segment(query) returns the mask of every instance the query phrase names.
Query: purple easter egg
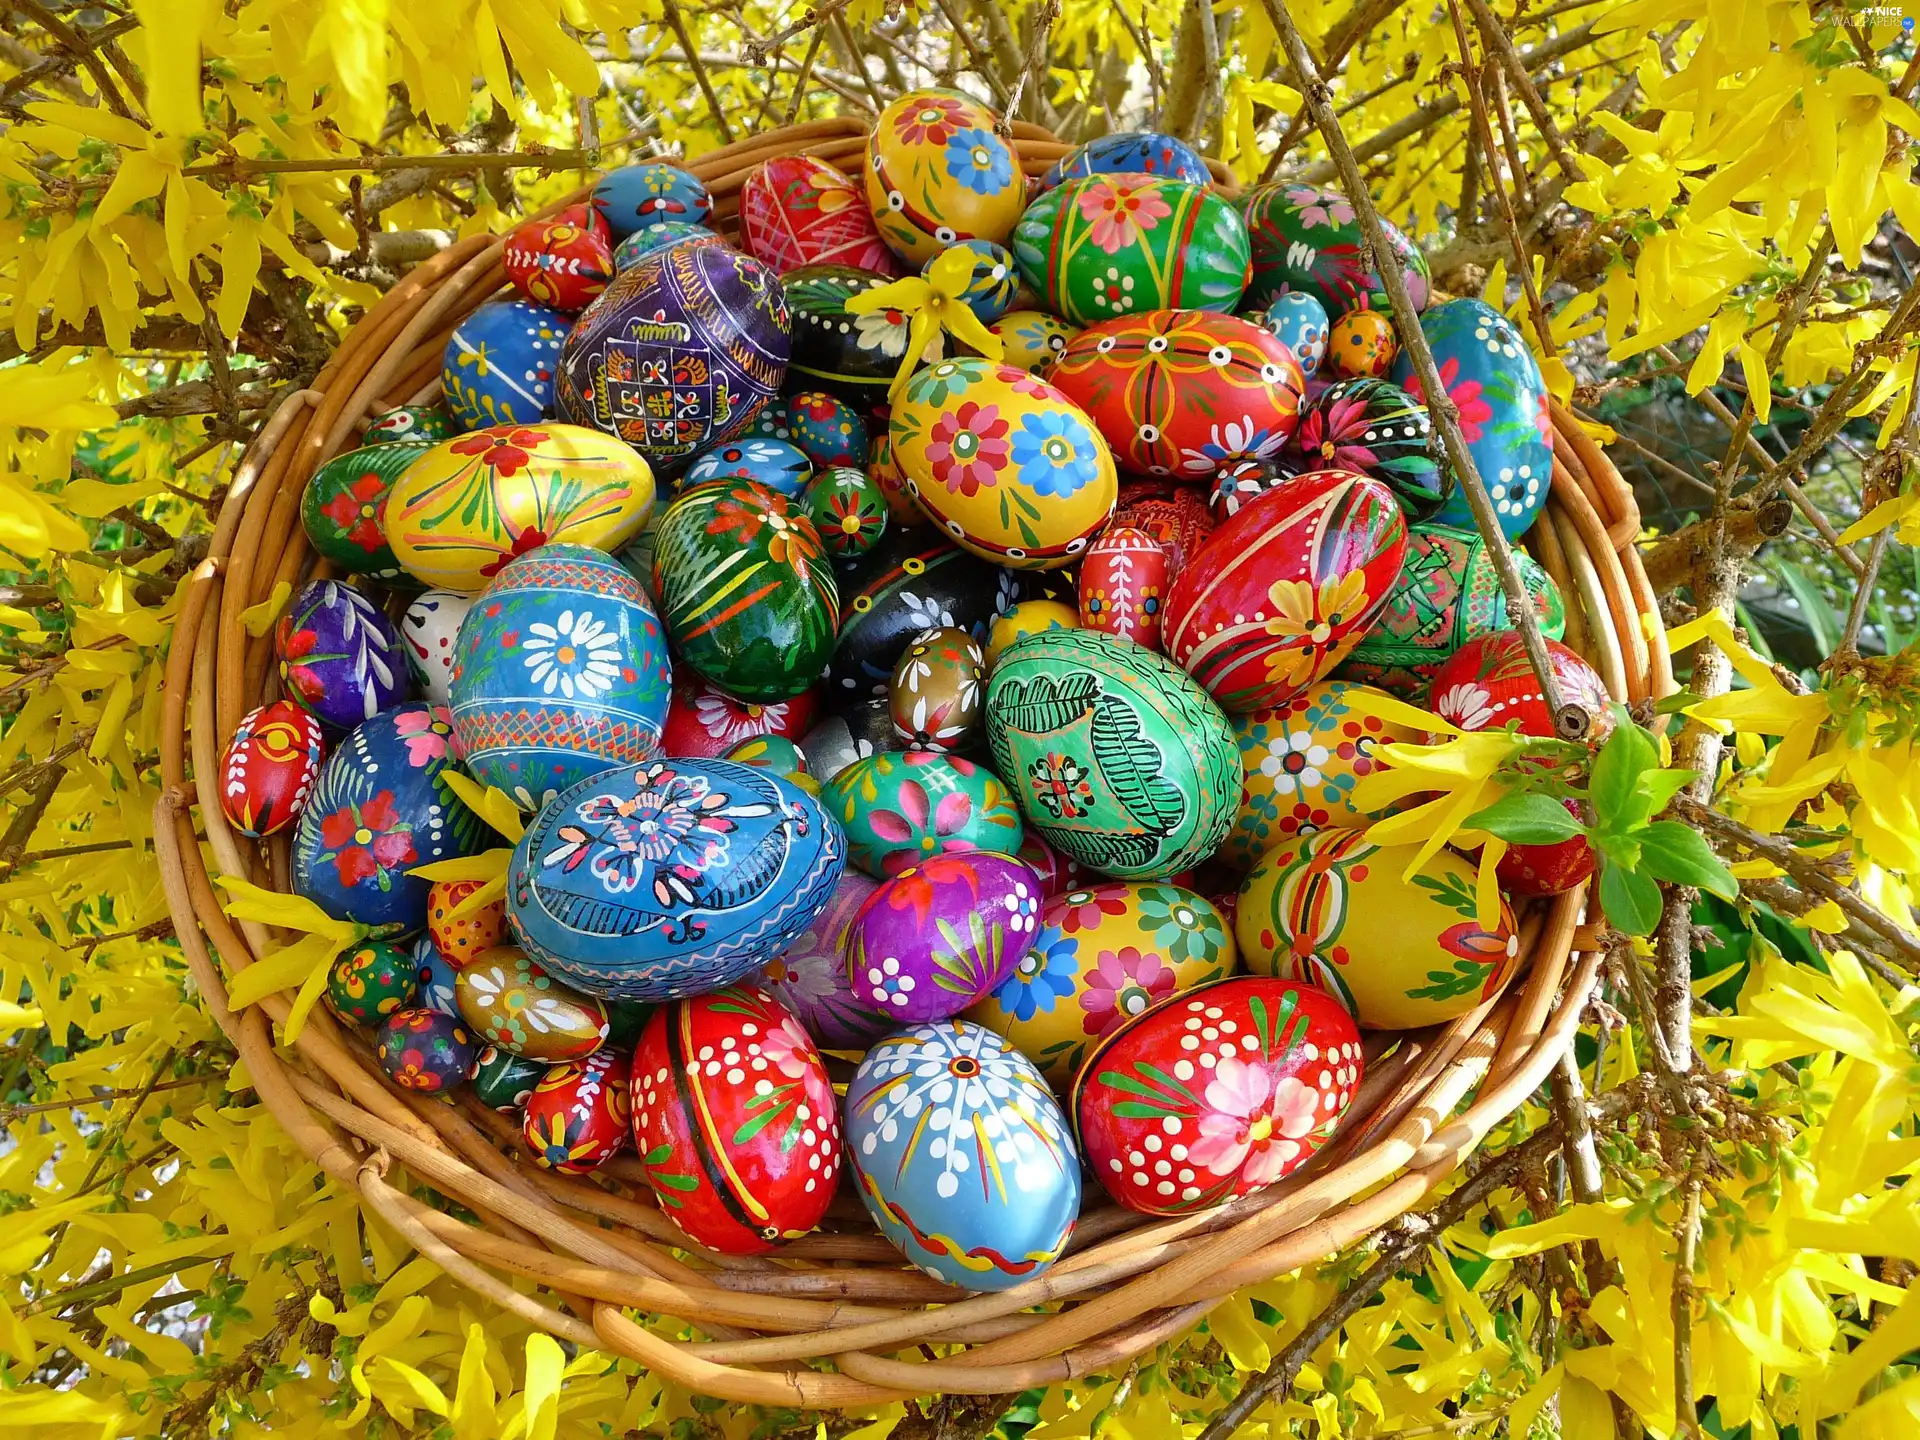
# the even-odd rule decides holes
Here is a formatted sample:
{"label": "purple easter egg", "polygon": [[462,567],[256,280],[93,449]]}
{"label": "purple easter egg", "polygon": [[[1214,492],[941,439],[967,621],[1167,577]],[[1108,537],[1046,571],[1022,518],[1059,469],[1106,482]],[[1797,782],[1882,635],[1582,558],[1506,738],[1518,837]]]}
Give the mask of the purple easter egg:
{"label": "purple easter egg", "polygon": [[855,1000],[889,1016],[895,1025],[950,1019],[993,990],[1017,965],[1035,939],[1043,885],[1031,865],[1008,855],[983,851],[939,854],[884,881],[853,919],[848,938],[847,969]]}
{"label": "purple easter egg", "polygon": [[873,1041],[897,1026],[897,1021],[854,996],[846,964],[847,935],[853,920],[880,884],[856,870],[845,870],[831,899],[804,931],[782,954],[764,966],[764,978],[769,988],[823,1048],[863,1050]]}
{"label": "purple easter egg", "polygon": [[398,630],[376,604],[351,586],[323,578],[306,585],[277,623],[275,642],[283,687],[297,703],[325,724],[347,731],[407,698],[411,683]]}

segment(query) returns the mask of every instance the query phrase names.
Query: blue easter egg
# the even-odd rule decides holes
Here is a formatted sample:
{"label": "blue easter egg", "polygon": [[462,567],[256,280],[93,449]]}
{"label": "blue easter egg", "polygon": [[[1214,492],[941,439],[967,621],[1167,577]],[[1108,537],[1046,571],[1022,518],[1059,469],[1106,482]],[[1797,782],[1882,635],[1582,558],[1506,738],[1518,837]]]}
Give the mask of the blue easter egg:
{"label": "blue easter egg", "polygon": [[1037,1066],[996,1033],[971,1022],[955,1020],[917,1024],[877,1042],[867,1052],[845,1094],[842,1129],[860,1197],[884,1235],[921,1270],[954,1285],[974,1291],[1005,1290],[1041,1274],[1061,1255],[1079,1215],[1082,1189],[1080,1165],[1068,1123]]}
{"label": "blue easter egg", "polygon": [[[1018,276],[1012,254],[1002,245],[986,239],[959,240],[952,248],[972,252],[973,268],[965,288],[959,297],[984,325],[990,325],[1008,312],[1012,305],[1018,283]],[[936,256],[922,269],[924,275],[940,257]]]}
{"label": "blue easter egg", "polygon": [[[1545,381],[1518,327],[1481,299],[1461,298],[1435,305],[1423,314],[1420,321],[1443,386],[1458,409],[1461,429],[1505,535],[1513,539],[1528,530],[1550,494],[1553,432]],[[1471,529],[1475,524],[1463,490],[1456,484],[1442,507],[1428,518],[1430,523]],[[1423,404],[1425,395],[1405,353],[1393,365],[1391,379]]]}
{"label": "blue easter egg", "polygon": [[712,214],[712,200],[704,184],[687,170],[664,162],[652,161],[623,166],[607,173],[594,187],[590,198],[594,210],[605,222],[615,240],[622,240],[639,230],[669,222],[704,225]]}
{"label": "blue easter egg", "polygon": [[835,395],[824,391],[815,390],[795,394],[785,402],[789,436],[805,453],[817,470],[838,466],[866,467],[870,445],[868,428],[861,414]]}
{"label": "blue easter egg", "polygon": [[758,438],[744,438],[709,447],[692,461],[676,487],[677,494],[702,483],[727,478],[743,478],[755,481],[783,495],[798,496],[804,489],[814,470],[813,464],[798,445],[785,440]]}
{"label": "blue easter egg", "polygon": [[275,645],[283,688],[298,704],[335,730],[348,730],[406,698],[411,681],[398,631],[381,609],[352,586],[331,580],[316,580],[305,586],[276,624]]}
{"label": "blue easter egg", "polygon": [[538,547],[504,566],[475,601],[461,627],[450,691],[455,751],[475,780],[497,787],[529,809],[599,771],[648,759],[657,750],[672,684],[663,628],[641,583],[613,557],[593,547],[562,543]]}
{"label": "blue easter egg", "polygon": [[468,431],[504,423],[531,423],[552,414],[559,354],[572,320],[559,312],[530,302],[517,300],[484,304],[456,329],[448,341],[443,360],[442,381],[446,408],[459,430]]}
{"label": "blue easter egg", "polygon": [[415,1004],[458,1020],[462,1019],[457,1003],[455,984],[456,970],[442,955],[428,931],[423,931],[412,944],[411,957],[416,967],[417,985]]}
{"label": "blue easter egg", "polygon": [[1331,325],[1325,306],[1316,296],[1302,291],[1290,291],[1275,296],[1264,312],[1264,326],[1292,349],[1306,377],[1314,377],[1326,353]]}
{"label": "blue easter egg", "polygon": [[596,774],[549,802],[515,846],[508,877],[507,914],[515,939],[549,972],[586,993],[614,999],[660,1002],[713,991],[753,973],[799,936],[832,898],[845,864],[846,836],[813,796],[767,770],[720,760],[662,760]]}
{"label": "blue easter egg", "polygon": [[742,433],[741,438],[763,438],[789,441],[795,438],[790,415],[789,402],[786,398],[776,397],[757,413],[751,423]]}
{"label": "blue easter egg", "polygon": [[292,887],[334,918],[375,927],[379,933],[406,933],[425,924],[430,882],[413,873],[419,867],[476,853],[482,846],[485,826],[445,783],[444,773],[452,764],[451,719],[445,708],[415,703],[388,710],[362,723],[326,761],[294,833],[291,855]]}
{"label": "blue easter egg", "polygon": [[1157,131],[1115,132],[1087,142],[1068,152],[1053,164],[1041,178],[1041,188],[1051,188],[1066,179],[1101,173],[1144,173],[1162,175],[1203,185],[1212,185],[1212,176],[1204,160],[1191,146],[1173,136]]}
{"label": "blue easter egg", "polygon": [[629,268],[654,252],[690,240],[722,242],[722,237],[705,225],[680,221],[665,221],[636,230],[617,245],[611,255],[616,272]]}

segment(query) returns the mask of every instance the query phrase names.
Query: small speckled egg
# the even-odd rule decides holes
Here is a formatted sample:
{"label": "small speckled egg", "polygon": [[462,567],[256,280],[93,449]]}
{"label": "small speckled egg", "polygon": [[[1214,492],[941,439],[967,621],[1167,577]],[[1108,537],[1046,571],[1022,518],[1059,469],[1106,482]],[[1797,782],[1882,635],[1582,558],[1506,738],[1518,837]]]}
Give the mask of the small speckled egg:
{"label": "small speckled egg", "polygon": [[1316,376],[1327,353],[1331,324],[1326,308],[1319,298],[1304,291],[1291,291],[1274,296],[1264,311],[1264,325],[1292,349],[1306,378]]}
{"label": "small speckled egg", "polygon": [[1020,601],[991,623],[985,648],[986,668],[992,669],[1005,649],[1017,641],[1048,630],[1068,630],[1080,628],[1080,616],[1075,608],[1059,601],[1040,599]]}
{"label": "small speckled egg", "polygon": [[1037,933],[1041,882],[1028,865],[1010,856],[987,852],[943,854],[896,874],[868,898],[849,930],[847,970],[857,1000],[904,1023],[952,1018],[990,992],[1018,965]]}
{"label": "small speckled egg", "polygon": [[449,1091],[467,1079],[477,1053],[469,1033],[459,1021],[431,1009],[407,1008],[389,1015],[380,1027],[376,1040],[376,1057],[394,1083],[406,1089],[432,1093]]}
{"label": "small speckled egg", "polygon": [[457,642],[460,627],[473,604],[474,597],[444,590],[429,590],[409,603],[398,628],[406,661],[420,696],[433,705],[448,705],[453,668],[458,655]]}
{"label": "small speckled egg", "polygon": [[937,627],[919,634],[897,662],[889,690],[890,710],[895,730],[913,750],[948,752],[964,748],[971,741],[980,721],[984,659],[980,645],[966,632],[953,627]]}
{"label": "small speckled egg", "polygon": [[459,970],[455,978],[456,1002],[465,1021],[483,1042],[550,1064],[581,1060],[603,1046],[609,1029],[603,1001],[578,992],[555,979],[517,947],[506,945],[490,949]]}
{"label": "small speckled egg", "polygon": [[600,1167],[626,1147],[630,1134],[631,1112],[629,1080],[630,1055],[605,1048],[583,1060],[551,1067],[525,1102],[522,1131],[526,1151],[536,1164],[567,1174],[586,1174]]}
{"label": "small speckled egg", "polygon": [[525,1058],[495,1046],[488,1046],[479,1051],[470,1082],[475,1097],[496,1111],[514,1113],[520,1111],[550,1067],[542,1062]]}
{"label": "small speckled egg", "polygon": [[453,912],[486,883],[479,880],[435,881],[429,891],[427,919],[428,931],[438,951],[455,971],[502,941],[506,928],[504,898],[497,898],[466,914],[456,916]]}
{"label": "small speckled egg", "polygon": [[838,559],[854,559],[872,549],[885,534],[890,522],[890,504],[878,481],[866,469],[849,466],[832,466],[816,473],[805,494],[805,509],[828,552]]}
{"label": "small speckled egg", "polygon": [[341,952],[328,971],[326,995],[330,1008],[348,1024],[361,1027],[377,1024],[393,1013],[415,1006],[417,971],[411,956],[385,942],[370,942]]}
{"label": "small speckled egg", "polygon": [[858,412],[841,399],[825,391],[808,391],[795,394],[787,400],[788,414],[793,443],[799,446],[816,468],[835,466],[856,466],[864,463],[870,443],[866,422]]}
{"label": "small speckled egg", "polygon": [[1333,326],[1329,343],[1329,357],[1335,370],[1342,375],[1357,378],[1379,378],[1386,375],[1398,353],[1398,343],[1389,316],[1377,311],[1357,310],[1342,316]]}
{"label": "small speckled egg", "polygon": [[893,1018],[862,1002],[854,995],[845,960],[848,930],[854,918],[879,884],[858,871],[844,872],[829,904],[816,915],[806,931],[763,969],[761,981],[796,1017],[821,1046],[831,1049],[861,1050],[895,1026]]}

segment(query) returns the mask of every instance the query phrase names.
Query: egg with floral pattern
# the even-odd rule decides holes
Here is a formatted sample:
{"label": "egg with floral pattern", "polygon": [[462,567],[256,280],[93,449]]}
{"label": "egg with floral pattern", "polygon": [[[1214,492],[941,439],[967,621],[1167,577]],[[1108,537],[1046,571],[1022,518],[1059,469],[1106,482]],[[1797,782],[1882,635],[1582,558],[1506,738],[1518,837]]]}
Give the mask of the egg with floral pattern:
{"label": "egg with floral pattern", "polygon": [[1111,514],[1117,495],[1117,476],[1109,448],[1085,413],[1060,390],[1016,368],[981,359],[963,357],[916,372],[889,418],[893,450],[915,502],[957,543],[985,558],[1024,570],[1058,568],[1073,563]]}
{"label": "egg with floral pattern", "polygon": [[985,1027],[957,1020],[914,1025],[873,1045],[847,1088],[843,1110],[848,1159],[860,1197],[883,1234],[919,1269],[966,1291],[1003,1291],[1044,1273],[1064,1251],[1079,1215],[1082,1193],[1080,1162],[1066,1117],[1034,1064]]}
{"label": "egg with floral pattern", "polygon": [[551,1067],[542,1062],[528,1059],[491,1045],[481,1049],[476,1057],[470,1082],[474,1096],[489,1108],[503,1113],[517,1114],[530,1098],[538,1083]]}
{"label": "egg with floral pattern", "polygon": [[1445,493],[1440,471],[1430,452],[1431,421],[1426,408],[1400,387],[1380,378],[1355,378],[1331,383],[1305,405],[1290,445],[1278,458],[1295,464],[1297,474],[1309,469],[1353,469],[1386,483],[1406,510],[1417,516],[1430,515]]}
{"label": "egg with floral pattern", "polygon": [[313,473],[302,494],[301,515],[303,528],[315,552],[351,574],[361,574],[390,583],[400,579],[412,584],[388,545],[380,519],[390,488],[410,463],[433,444],[429,441],[407,440],[366,446],[328,460]]}
{"label": "egg with floral pattern", "polygon": [[834,395],[823,391],[804,391],[788,397],[788,414],[793,440],[817,469],[832,466],[864,465],[870,444],[867,426],[860,413]]}
{"label": "egg with floral pattern", "polygon": [[429,892],[427,920],[428,931],[438,952],[456,970],[501,943],[505,932],[505,902],[497,897],[464,914],[456,914],[487,882],[476,879],[434,881]]}
{"label": "egg with floral pattern", "polygon": [[604,1048],[583,1060],[550,1067],[526,1100],[522,1118],[522,1135],[525,1152],[538,1166],[574,1176],[592,1173],[627,1147],[631,1128],[630,1055]]}
{"label": "egg with floral pattern", "polygon": [[855,408],[868,409],[885,403],[909,340],[910,320],[904,311],[890,308],[857,315],[846,310],[848,301],[891,281],[889,275],[844,264],[821,264],[801,267],[786,274],[781,281],[792,319],[792,350],[789,368],[794,383],[833,394]]}
{"label": "egg with floral pattern", "polygon": [[391,1080],[401,1088],[424,1093],[442,1093],[453,1089],[468,1078],[477,1052],[469,1032],[455,1019],[425,1008],[407,1008],[392,1013],[381,1023],[375,1038],[375,1056]]}
{"label": "egg with floral pattern", "polygon": [[815,1042],[781,1003],[760,986],[743,984],[657,1009],[639,1040],[632,1060],[633,1132],[641,1167],[664,1213],[696,1242],[725,1254],[761,1254],[809,1232],[822,1220],[838,1186],[842,1138],[836,1096]]}
{"label": "egg with floral pattern", "polygon": [[440,953],[429,933],[421,933],[412,943],[409,954],[415,967],[416,983],[416,1004],[457,1020],[461,1019],[455,991],[455,970]]}
{"label": "egg with floral pattern", "polygon": [[420,697],[435,705],[448,704],[460,630],[474,597],[443,590],[428,590],[410,602],[400,621],[399,631],[407,664]]}
{"label": "egg with floral pattern", "polygon": [[747,174],[739,189],[739,220],[743,248],[781,274],[809,264],[841,263],[894,274],[899,263],[883,241],[857,181],[823,159],[808,155],[783,155],[769,158]]}
{"label": "egg with floral pattern", "polygon": [[866,469],[853,466],[831,466],[816,473],[804,494],[805,509],[828,551],[837,559],[854,559],[872,549],[886,533],[891,509],[879,484]]}
{"label": "egg with floral pattern", "polygon": [[[991,240],[970,239],[959,241],[953,248],[972,254],[972,268],[958,297],[984,326],[996,321],[1011,308],[1018,286],[1018,278],[1012,257],[1005,247]],[[923,275],[931,275],[932,260],[923,269]]]}
{"label": "egg with floral pattern", "polygon": [[980,645],[966,632],[950,627],[938,627],[918,635],[896,665],[888,696],[894,728],[910,749],[950,752],[966,747],[977,728],[981,712],[984,658]]}
{"label": "egg with floral pattern", "polygon": [[818,794],[819,784],[810,773],[805,755],[795,741],[779,735],[761,735],[742,741],[725,752],[722,758],[738,763],[765,769],[810,793]]}
{"label": "egg with floral pattern", "polygon": [[446,410],[459,429],[470,431],[504,424],[535,425],[553,413],[556,379],[562,344],[569,330],[569,317],[545,305],[517,300],[485,303],[454,330],[444,351],[441,380]]}
{"label": "egg with floral pattern", "polygon": [[603,1001],[583,994],[560,982],[516,946],[502,945],[486,951],[458,970],[455,979],[456,1003],[467,1026],[483,1042],[549,1064],[582,1060],[606,1042],[609,1021]]}
{"label": "egg with floral pattern", "polygon": [[358,1027],[377,1025],[396,1011],[414,1007],[418,984],[417,969],[410,954],[385,942],[371,941],[343,950],[328,968],[326,991],[328,1006],[347,1024]]}
{"label": "egg with floral pattern", "polygon": [[764,703],[740,700],[684,667],[675,675],[661,742],[662,752],[671,757],[692,759],[721,757],[738,744],[760,735],[785,737],[796,741],[810,730],[820,710],[818,687],[810,688],[788,699]]}
{"label": "egg with floral pattern", "polygon": [[[1356,309],[1387,310],[1385,286],[1374,269],[1362,226],[1350,201],[1341,193],[1294,181],[1276,181],[1250,190],[1237,201],[1251,241],[1252,277],[1247,291],[1250,304],[1266,304],[1282,293],[1302,290],[1320,301],[1328,316],[1335,320]],[[1381,221],[1415,309],[1425,309],[1430,295],[1428,266],[1424,255],[1391,222]]]}
{"label": "egg with floral pattern", "polygon": [[986,328],[1001,340],[1003,347],[1002,363],[1043,376],[1065,351],[1066,347],[1079,332],[1081,327],[1043,311],[1009,310]]}
{"label": "egg with floral pattern", "polygon": [[1129,527],[1109,526],[1088,550],[1079,575],[1080,627],[1112,634],[1157,651],[1162,642],[1162,613],[1171,578],[1171,562],[1164,547],[1147,532]]}
{"label": "egg with floral pattern", "polygon": [[280,700],[247,712],[222,750],[219,763],[221,811],[240,834],[258,839],[282,830],[295,821],[306,802],[322,765],[325,739],[318,719],[290,701]]}
{"label": "egg with floral pattern", "polygon": [[798,446],[790,442],[761,438],[743,438],[712,446],[694,458],[676,484],[676,493],[683,493],[695,486],[716,480],[734,478],[752,480],[790,498],[800,495],[813,474],[813,464]]}
{"label": "egg with floral pattern", "polygon": [[855,995],[846,967],[847,938],[851,923],[880,883],[854,869],[843,873],[830,901],[788,947],[763,967],[759,981],[794,1015],[821,1046],[828,1049],[862,1050],[898,1023]]}
{"label": "egg with floral pattern", "polygon": [[1014,604],[1017,597],[1013,575],[947,543],[930,528],[890,527],[882,541],[841,572],[842,621],[827,675],[827,690],[837,704],[859,697],[886,698],[897,661],[919,633],[935,627],[957,627],[982,642],[994,617]]}
{"label": "egg with floral pattern", "polygon": [[1014,971],[963,1017],[998,1032],[1039,1066],[1051,1084],[1063,1093],[1088,1052],[1101,1038],[1175,992],[1231,975],[1237,964],[1236,944],[1227,921],[1208,900],[1180,886],[1149,882],[1109,882],[1054,895],[1042,905],[1038,935]]}
{"label": "egg with floral pattern", "polygon": [[568,313],[580,311],[604,289],[614,273],[611,243],[605,225],[579,222],[582,217],[563,215],[525,221],[509,233],[501,259],[509,281],[525,300]]}
{"label": "egg with floral pattern", "polygon": [[1317,374],[1327,353],[1331,324],[1326,308],[1316,296],[1296,290],[1274,295],[1261,313],[1261,323],[1293,351],[1305,377],[1311,379]]}
{"label": "egg with floral pattern", "polygon": [[1036,936],[1041,895],[1039,879],[1026,863],[1006,854],[972,851],[940,854],[891,874],[865,903],[849,928],[846,964],[855,999],[905,1024],[952,1018],[989,993],[1017,966]]}
{"label": "egg with floral pattern", "polygon": [[1311,986],[1273,978],[1236,977],[1173,995],[1110,1034],[1089,1055],[1073,1085],[1068,1105],[1089,1170],[1113,1198],[1128,1209],[1152,1215],[1192,1214],[1268,1187],[1303,1166],[1331,1138],[1358,1090],[1365,1064],[1355,1024],[1335,1000]]}
{"label": "egg with floral pattern", "polygon": [[645,161],[610,170],[594,185],[590,199],[591,207],[616,241],[645,228],[669,222],[706,224],[712,212],[712,199],[704,183],[687,169],[661,161]]}
{"label": "egg with floral pattern", "polygon": [[1328,357],[1335,372],[1343,376],[1361,378],[1381,378],[1387,374],[1398,353],[1399,345],[1389,317],[1379,311],[1357,310],[1344,315],[1334,324],[1329,338]]}
{"label": "egg with floral pattern", "polygon": [[410,681],[398,633],[386,614],[368,597],[352,586],[322,578],[305,585],[276,624],[274,643],[282,682],[289,697],[335,731],[348,729],[406,699]]}
{"label": "egg with floral pattern", "polygon": [[1204,159],[1187,143],[1171,135],[1152,131],[1113,132],[1076,146],[1051,165],[1040,179],[1041,186],[1047,189],[1068,179],[1098,174],[1161,174],[1200,185],[1212,184],[1212,176]]}
{"label": "egg with floral pattern", "polygon": [[380,413],[369,422],[362,436],[363,447],[400,440],[438,442],[458,434],[459,430],[445,410],[436,404],[397,407]]}
{"label": "egg with floral pattern", "polygon": [[822,804],[847,833],[849,861],[870,875],[884,878],[937,855],[988,850],[1010,855],[1018,849],[1024,830],[1018,809],[994,772],[963,757],[912,749],[872,754],[844,768],[822,787]]}
{"label": "egg with floral pattern", "polygon": [[923,90],[902,95],[882,110],[867,141],[865,188],[868,208],[883,240],[898,256],[920,266],[957,242],[974,238],[1003,242],[1021,216],[1027,193],[1025,177],[1011,145],[996,132],[996,118],[981,104],[955,91]]}

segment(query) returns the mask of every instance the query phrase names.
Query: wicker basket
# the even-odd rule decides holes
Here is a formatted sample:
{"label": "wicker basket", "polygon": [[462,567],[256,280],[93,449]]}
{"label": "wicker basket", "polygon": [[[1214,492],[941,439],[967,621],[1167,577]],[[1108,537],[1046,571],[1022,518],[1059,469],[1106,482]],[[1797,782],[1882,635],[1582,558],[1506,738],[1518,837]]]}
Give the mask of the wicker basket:
{"label": "wicker basket", "polygon": [[[820,1230],[763,1259],[723,1256],[694,1247],[659,1210],[630,1156],[587,1179],[562,1177],[520,1159],[518,1126],[466,1096],[452,1104],[392,1088],[362,1042],[316,1010],[291,1050],[276,1049],[268,1025],[286,1016],[289,994],[236,1014],[225,1005],[226,979],[267,951],[268,931],[224,916],[208,868],[287,889],[287,837],[252,847],[228,828],[216,799],[217,754],[245,711],[275,695],[269,638],[248,635],[241,614],[285,583],[319,572],[297,519],[302,488],[319,463],[354,444],[371,413],[436,395],[443,348],[453,327],[503,287],[502,241],[480,235],[459,242],[416,268],[357,324],[313,385],[282,402],[239,464],[206,560],[190,578],[168,662],[156,841],[177,934],[209,1010],[235,1044],[261,1099],[314,1161],[453,1277],[558,1337],[624,1355],[696,1391],[736,1401],[809,1408],[863,1407],[930,1393],[998,1394],[1106,1370],[1189,1329],[1229,1292],[1325,1258],[1417,1204],[1545,1079],[1571,1039],[1599,965],[1580,890],[1530,907],[1521,923],[1526,962],[1507,991],[1445,1027],[1377,1039],[1366,1080],[1339,1135],[1313,1165],[1282,1183],[1202,1215],[1154,1220],[1090,1197],[1067,1255],[1043,1276],[1003,1293],[968,1296],[908,1266],[844,1193]],[[1674,683],[1653,594],[1633,548],[1640,522],[1621,476],[1567,413],[1557,410],[1552,500],[1528,544],[1568,598],[1568,641],[1590,657],[1615,696],[1633,702],[1668,693]],[[865,129],[842,118],[788,127],[709,153],[689,165],[716,197],[715,226],[731,231],[741,180],[767,157],[804,151],[857,168]],[[1026,171],[1037,174],[1067,148],[1044,131],[1016,124],[1013,137]],[[629,1310],[691,1323],[704,1339],[675,1343],[635,1322]],[[455,1218],[411,1193],[422,1185],[472,1218]],[[396,1163],[415,1184],[404,1188],[387,1178]]]}

